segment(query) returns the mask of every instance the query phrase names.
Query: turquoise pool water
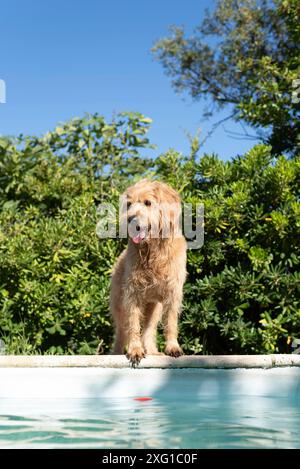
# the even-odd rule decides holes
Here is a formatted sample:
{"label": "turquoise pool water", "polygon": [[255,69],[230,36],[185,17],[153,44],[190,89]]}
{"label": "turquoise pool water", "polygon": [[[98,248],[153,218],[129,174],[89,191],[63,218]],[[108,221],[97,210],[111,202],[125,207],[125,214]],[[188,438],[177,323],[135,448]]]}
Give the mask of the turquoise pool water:
{"label": "turquoise pool water", "polygon": [[[131,370],[125,370],[132,382],[132,388],[124,390],[124,382],[117,372],[105,380],[99,376],[106,383],[99,393],[106,397],[95,397],[95,372],[91,383],[91,375],[82,375],[87,387],[86,396],[75,397],[66,389],[67,397],[35,397],[34,377],[30,376],[34,390],[32,396],[28,391],[24,372],[24,398],[8,397],[0,384],[0,447],[5,448],[226,448],[300,448],[300,369],[244,371],[232,370],[157,370],[151,374],[151,370],[138,370],[131,374]],[[43,378],[44,386],[60,386],[59,376],[50,373],[49,383]],[[140,380],[151,380],[151,389],[145,385],[145,393],[142,393]],[[145,396],[150,394],[153,400],[142,402],[135,401],[134,397]],[[72,389],[76,389],[71,373],[69,378]],[[20,394],[23,382],[19,383]],[[14,375],[13,370],[8,377]]]}

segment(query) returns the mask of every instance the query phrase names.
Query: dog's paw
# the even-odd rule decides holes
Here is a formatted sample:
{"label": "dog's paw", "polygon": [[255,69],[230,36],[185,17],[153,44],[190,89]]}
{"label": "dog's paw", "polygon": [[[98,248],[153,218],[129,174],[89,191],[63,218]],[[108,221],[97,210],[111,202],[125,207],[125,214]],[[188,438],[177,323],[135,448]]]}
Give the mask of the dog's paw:
{"label": "dog's paw", "polygon": [[134,347],[130,349],[129,349],[126,355],[126,356],[130,362],[131,366],[134,367],[138,366],[142,358],[145,358],[145,353],[142,347]]}
{"label": "dog's paw", "polygon": [[183,352],[179,345],[167,345],[165,349],[165,354],[170,356],[173,357],[178,358],[178,357],[183,355]]}

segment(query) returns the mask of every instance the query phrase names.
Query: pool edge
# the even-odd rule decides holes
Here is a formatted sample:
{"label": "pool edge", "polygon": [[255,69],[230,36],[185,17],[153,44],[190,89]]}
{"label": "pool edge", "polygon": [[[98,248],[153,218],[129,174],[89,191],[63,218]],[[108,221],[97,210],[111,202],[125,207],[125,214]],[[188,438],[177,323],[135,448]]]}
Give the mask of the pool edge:
{"label": "pool edge", "polygon": [[[139,368],[163,368],[167,369],[182,368],[202,368],[206,369],[215,368],[227,369],[238,368],[265,368],[300,366],[300,355],[294,354],[272,354],[268,355],[223,355],[205,356],[201,355],[185,356],[174,358],[166,356],[149,356],[141,361]],[[73,355],[69,356],[65,355],[33,355],[29,356],[3,355],[0,358],[0,368],[9,367],[26,367],[30,368],[47,367],[88,367],[111,368],[129,368],[130,366],[128,361],[124,355]]]}

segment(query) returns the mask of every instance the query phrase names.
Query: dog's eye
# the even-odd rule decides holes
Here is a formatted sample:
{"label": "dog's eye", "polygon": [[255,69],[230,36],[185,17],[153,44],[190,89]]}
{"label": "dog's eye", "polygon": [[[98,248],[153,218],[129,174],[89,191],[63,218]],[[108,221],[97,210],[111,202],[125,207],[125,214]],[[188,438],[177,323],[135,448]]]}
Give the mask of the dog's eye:
{"label": "dog's eye", "polygon": [[151,206],[151,201],[147,200],[145,200],[144,203],[146,206]]}
{"label": "dog's eye", "polygon": [[128,201],[127,204],[127,208],[129,208],[131,206],[131,202]]}

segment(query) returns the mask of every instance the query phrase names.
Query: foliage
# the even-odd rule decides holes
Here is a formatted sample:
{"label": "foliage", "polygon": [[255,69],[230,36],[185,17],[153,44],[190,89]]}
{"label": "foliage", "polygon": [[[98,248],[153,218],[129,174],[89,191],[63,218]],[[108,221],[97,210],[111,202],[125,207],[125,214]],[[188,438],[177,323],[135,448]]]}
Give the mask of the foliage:
{"label": "foliage", "polygon": [[284,152],[295,154],[299,149],[300,119],[300,104],[292,102],[293,80],[300,79],[300,19],[299,0],[218,0],[214,11],[207,13],[203,21],[195,30],[193,35],[187,37],[181,27],[172,27],[170,36],[157,42],[153,50],[156,57],[162,64],[167,73],[173,78],[173,85],[177,91],[188,91],[194,100],[209,98],[218,109],[226,107],[230,109],[229,115],[238,121],[245,122],[256,129],[263,141],[271,145],[273,153],[278,154]]}
{"label": "foliage", "polygon": [[299,296],[299,263],[300,205],[299,200],[300,158],[273,157],[269,147],[260,144],[244,155],[225,163],[214,155],[197,156],[197,141],[193,141],[191,155],[185,156],[172,150],[154,160],[141,156],[149,145],[146,135],[151,120],[139,114],[121,114],[108,124],[98,115],[73,120],[41,138],[0,139],[0,335],[10,353],[94,353],[100,341],[100,351],[108,352],[112,339],[112,327],[108,309],[108,293],[111,269],[125,242],[113,239],[99,240],[96,235],[97,204],[104,200],[116,202],[119,195],[131,181],[146,175],[164,180],[179,190],[184,201],[194,203],[204,202],[205,208],[205,243],[201,249],[188,251],[188,280],[185,290],[180,339],[185,351],[191,353],[257,353],[290,351],[293,338],[299,336],[300,317]]}
{"label": "foliage", "polygon": [[0,148],[0,329],[9,350],[16,349],[15,343],[24,343],[23,351],[29,352],[28,339],[36,351],[52,353],[89,353],[95,350],[99,342],[103,340],[103,350],[107,349],[112,334],[107,303],[107,295],[111,268],[120,246],[111,240],[99,242],[95,233],[97,218],[96,204],[106,198],[115,200],[130,178],[144,171],[151,164],[151,160],[139,156],[137,151],[150,145],[145,135],[151,121],[139,114],[120,114],[111,124],[107,124],[101,116],[95,115],[70,121],[41,138],[1,139]]}
{"label": "foliage", "polygon": [[243,157],[238,157],[229,162],[223,162],[214,155],[205,155],[196,163],[175,153],[164,155],[157,162],[157,170],[160,177],[181,190],[183,199],[194,204],[200,201],[205,205],[205,242],[201,250],[188,252],[188,276],[181,329],[181,337],[186,351],[209,353],[251,353],[290,352],[293,338],[299,336],[300,316],[300,303],[299,299],[300,279],[299,271],[300,255],[299,241],[300,229],[300,205],[299,201],[300,181],[300,158],[289,160],[282,156],[274,159],[268,146],[257,145]]}

